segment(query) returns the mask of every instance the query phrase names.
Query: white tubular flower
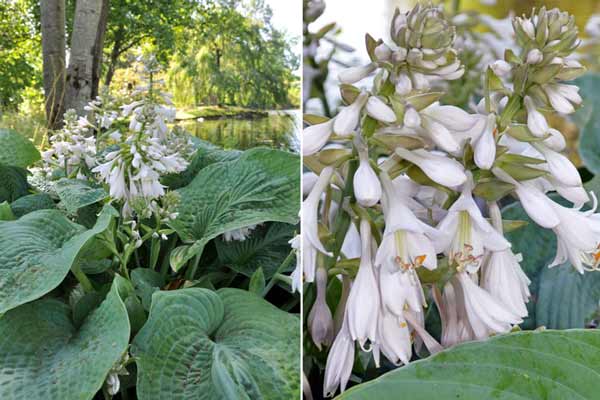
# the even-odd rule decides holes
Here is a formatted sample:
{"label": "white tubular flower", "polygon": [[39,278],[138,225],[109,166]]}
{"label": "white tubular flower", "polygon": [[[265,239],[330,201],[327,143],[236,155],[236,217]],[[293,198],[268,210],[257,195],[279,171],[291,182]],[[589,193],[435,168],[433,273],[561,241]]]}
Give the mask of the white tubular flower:
{"label": "white tubular flower", "polygon": [[544,157],[546,161],[548,169],[554,178],[563,185],[568,186],[581,186],[582,184],[581,178],[576,168],[567,157],[542,145],[533,143],[533,145]]}
{"label": "white tubular flower", "polygon": [[371,229],[369,221],[362,219],[360,225],[360,231],[362,244],[360,266],[349,295],[346,306],[348,322],[348,327],[352,339],[358,341],[363,350],[367,339],[374,343],[377,339],[377,322],[380,303],[378,287],[373,269],[371,255],[372,238],[371,233]]}
{"label": "white tubular flower", "polygon": [[384,312],[380,312],[378,329],[379,337],[377,343],[382,353],[395,365],[408,364],[412,355],[412,343],[411,334],[407,322],[403,316],[398,316]]}
{"label": "white tubular flower", "polygon": [[295,254],[296,260],[296,266],[294,270],[290,275],[291,279],[291,287],[292,293],[298,291],[300,294],[302,291],[302,255],[300,251],[301,247],[301,237],[299,234],[295,236],[288,242],[293,250]]}
{"label": "white tubular flower", "polygon": [[384,312],[393,314],[400,318],[407,309],[419,314],[423,312],[423,307],[426,305],[426,301],[421,284],[414,268],[406,269],[397,268],[391,272],[388,264],[379,269],[379,278],[382,306]]}
{"label": "white tubular flower", "polygon": [[[443,347],[450,347],[462,342],[469,341],[474,339],[466,321],[466,315],[459,313],[459,304],[454,287],[451,282],[446,282],[441,298],[436,297],[436,302],[439,311],[442,324],[442,328],[441,343]],[[436,288],[433,293],[436,294]]]}
{"label": "white tubular flower", "polygon": [[547,122],[545,118],[537,109],[533,101],[530,96],[525,96],[524,101],[527,111],[527,125],[532,134],[538,137],[542,137],[548,133],[549,127]]}
{"label": "white tubular flower", "polygon": [[315,302],[308,316],[307,322],[312,339],[319,350],[321,350],[322,345],[329,346],[333,339],[334,334],[333,329],[333,319],[332,314],[327,304],[326,298],[327,282],[327,272],[323,267],[318,267],[316,274],[316,278],[317,294]]}
{"label": "white tubular flower", "polygon": [[464,183],[467,179],[463,166],[457,161],[445,156],[432,153],[422,149],[410,151],[406,149],[398,147],[395,153],[402,158],[407,160],[416,165],[431,179],[435,182],[447,187],[455,187]]}
{"label": "white tubular flower", "polygon": [[403,122],[404,125],[409,128],[416,128],[420,127],[421,123],[421,119],[419,113],[412,107],[408,107],[405,112]]}
{"label": "white tubular flower", "polygon": [[462,191],[461,195],[450,208],[445,218],[438,224],[437,229],[440,233],[444,233],[436,243],[438,251],[442,251],[448,256],[451,263],[456,263],[459,271],[466,270],[474,273],[479,267],[485,250],[498,251],[508,249],[511,245],[502,235],[498,233],[482,215],[472,196],[473,183],[470,177]]}
{"label": "white tubular flower", "polygon": [[357,202],[364,207],[371,207],[378,203],[381,198],[382,192],[381,185],[379,179],[371,167],[367,154],[363,152],[360,155],[360,163],[358,168],[355,173],[353,180],[354,192]]}
{"label": "white tubular flower", "polygon": [[402,96],[408,95],[412,90],[412,83],[411,79],[405,74],[403,73],[398,76],[396,83],[395,88],[396,93]]}
{"label": "white tubular flower", "polygon": [[302,152],[303,156],[308,156],[320,151],[322,147],[326,144],[333,131],[334,120],[330,120],[323,123],[310,126],[303,130],[302,139]]}
{"label": "white tubular flower", "polygon": [[505,61],[503,60],[498,60],[491,64],[492,71],[499,77],[505,77],[509,75],[512,69],[511,65]]}
{"label": "white tubular flower", "polygon": [[223,233],[223,238],[226,242],[235,241],[244,241],[250,236],[252,231],[259,225],[256,224],[229,231]]}
{"label": "white tubular flower", "polygon": [[453,277],[452,281],[457,297],[459,305],[459,316],[462,312],[468,322],[467,328],[472,332],[473,339],[485,339],[491,334],[509,332],[513,325],[521,323],[522,319],[517,315],[510,311],[496,300],[486,291],[478,286],[466,272],[459,272]]}
{"label": "white tubular flower", "polygon": [[306,281],[311,282],[314,280],[316,256],[318,251],[331,257],[331,253],[327,251],[319,239],[318,228],[318,220],[319,204],[321,195],[328,186],[334,171],[333,167],[327,167],[322,170],[320,175],[309,195],[302,203],[302,232],[304,240],[302,241],[303,245],[303,270]]}
{"label": "white tubular flower", "polygon": [[341,392],[345,391],[346,386],[351,374],[354,363],[355,351],[355,345],[348,328],[347,314],[343,321],[342,326],[333,343],[328,354],[325,371],[323,392],[326,397],[333,397],[339,386]]}
{"label": "white tubular flower", "polygon": [[341,83],[352,84],[357,82],[365,78],[377,69],[377,63],[370,63],[364,66],[354,67],[348,68],[343,71],[339,73],[338,78]]}
{"label": "white tubular flower", "polygon": [[551,128],[546,132],[550,135],[548,138],[542,141],[544,145],[553,150],[559,152],[565,149],[566,145],[566,142],[561,132],[555,129]]}
{"label": "white tubular flower", "polygon": [[575,85],[559,84],[553,84],[549,83],[542,86],[553,108],[560,113],[567,114],[573,113],[575,109],[574,105],[581,105],[582,99],[578,92],[579,92],[579,88]]}
{"label": "white tubular flower", "polygon": [[366,104],[366,110],[369,116],[379,121],[387,123],[394,123],[397,119],[395,114],[393,110],[386,104],[382,100],[375,96],[370,96]]}
{"label": "white tubular flower", "polygon": [[548,180],[554,189],[558,192],[560,196],[574,204],[574,208],[579,209],[586,203],[591,200],[583,186],[566,186],[555,180],[556,179],[549,178]]}
{"label": "white tubular flower", "polygon": [[543,55],[541,51],[537,49],[533,49],[528,52],[526,59],[526,63],[529,64],[536,64],[540,63],[543,59]]}
{"label": "white tubular flower", "polygon": [[457,153],[460,148],[459,143],[455,139],[447,128],[443,125],[439,123],[432,119],[423,116],[422,121],[422,126],[424,131],[431,140],[440,148],[445,151],[449,153]]}
{"label": "white tubular flower", "polygon": [[360,93],[352,104],[342,109],[335,118],[333,127],[333,131],[340,136],[349,136],[354,132],[358,125],[360,118],[360,114],[368,99],[368,94],[365,92]]}
{"label": "white tubular flower", "polygon": [[528,315],[526,304],[529,300],[530,294],[528,287],[531,282],[522,270],[519,263],[522,259],[520,255],[516,255],[509,249],[497,252],[491,252],[485,261],[482,267],[482,272],[481,287],[488,291],[494,298],[498,300],[510,311],[514,314],[524,318]]}

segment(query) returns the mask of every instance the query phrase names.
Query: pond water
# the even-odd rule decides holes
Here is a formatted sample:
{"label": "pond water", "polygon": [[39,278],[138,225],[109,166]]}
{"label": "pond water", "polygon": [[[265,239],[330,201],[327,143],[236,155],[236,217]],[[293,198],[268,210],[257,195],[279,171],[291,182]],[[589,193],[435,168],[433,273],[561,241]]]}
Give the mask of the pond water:
{"label": "pond water", "polygon": [[273,148],[299,152],[300,110],[278,110],[270,111],[267,117],[255,119],[227,119],[199,121],[195,120],[181,121],[180,125],[186,128],[189,132],[202,139],[226,149],[238,149],[242,150],[259,146],[265,146]]}

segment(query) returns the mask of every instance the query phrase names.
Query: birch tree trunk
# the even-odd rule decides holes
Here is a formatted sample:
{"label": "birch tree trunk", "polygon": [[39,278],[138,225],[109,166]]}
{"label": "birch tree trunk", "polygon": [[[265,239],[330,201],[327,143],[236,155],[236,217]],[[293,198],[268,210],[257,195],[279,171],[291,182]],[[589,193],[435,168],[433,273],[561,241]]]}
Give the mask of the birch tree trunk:
{"label": "birch tree trunk", "polygon": [[65,73],[66,69],[65,60],[65,0],[41,0],[40,7],[42,39],[43,63],[43,83],[45,95],[45,108],[46,112],[47,126],[52,129],[58,129],[62,127],[62,120],[64,112],[65,80]]}
{"label": "birch tree trunk", "polygon": [[101,60],[101,55],[106,21],[106,17],[103,18],[103,7],[108,5],[108,0],[78,0],[76,5],[71,42],[71,50],[66,79],[65,109],[75,109],[78,115],[84,115],[84,106],[91,100],[94,93],[97,89],[97,83],[100,70],[100,64],[94,65]]}

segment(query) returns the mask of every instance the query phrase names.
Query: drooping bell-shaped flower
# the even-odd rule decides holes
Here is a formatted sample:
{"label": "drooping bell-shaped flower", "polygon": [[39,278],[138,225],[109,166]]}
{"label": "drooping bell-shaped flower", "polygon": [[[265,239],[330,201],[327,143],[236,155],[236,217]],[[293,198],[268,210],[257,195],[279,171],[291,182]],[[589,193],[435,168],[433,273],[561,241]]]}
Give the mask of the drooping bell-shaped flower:
{"label": "drooping bell-shaped flower", "polygon": [[358,341],[363,349],[367,339],[374,343],[377,338],[377,322],[380,304],[378,287],[374,270],[373,269],[371,252],[372,242],[372,238],[371,229],[369,221],[363,219],[360,223],[360,231],[362,246],[360,264],[356,277],[350,291],[346,306],[349,332],[352,339]]}
{"label": "drooping bell-shaped flower", "polygon": [[514,314],[524,318],[528,315],[526,304],[529,300],[530,292],[528,287],[531,282],[522,270],[519,264],[521,257],[514,254],[511,249],[507,249],[497,252],[491,252],[486,259],[482,268],[482,272],[481,287],[488,291],[494,298],[498,300],[509,310]]}
{"label": "drooping bell-shaped flower", "polygon": [[378,328],[379,336],[377,343],[381,351],[390,361],[396,365],[404,364],[408,364],[412,355],[412,341],[410,329],[404,317],[381,311],[379,318],[379,324]]}
{"label": "drooping bell-shaped flower", "polygon": [[382,192],[380,181],[370,164],[367,152],[362,150],[359,154],[360,160],[359,166],[354,175],[353,182],[354,192],[357,202],[364,207],[371,207],[378,203],[381,198]]}
{"label": "drooping bell-shaped flower", "polygon": [[461,196],[453,203],[444,219],[438,224],[437,229],[442,234],[436,243],[437,251],[443,251],[449,258],[450,263],[455,263],[458,269],[474,272],[479,268],[485,250],[496,251],[504,250],[510,248],[510,243],[500,234],[491,225],[482,215],[472,196],[473,183],[471,176],[462,188]]}
{"label": "drooping bell-shaped flower", "polygon": [[333,317],[326,300],[327,280],[327,271],[322,267],[317,268],[316,277],[317,295],[307,321],[310,333],[313,341],[319,350],[321,350],[322,345],[329,346],[333,339]]}
{"label": "drooping bell-shaped flower", "polygon": [[375,96],[371,96],[368,100],[365,107],[368,115],[377,120],[382,122],[389,123],[394,123],[397,119],[394,111],[386,104],[379,98]]}
{"label": "drooping bell-shaped flower", "polygon": [[396,154],[402,158],[407,160],[416,165],[430,178],[435,182],[447,187],[455,187],[465,182],[467,178],[463,166],[457,161],[451,158],[421,149],[410,151],[399,146],[396,150]]}
{"label": "drooping bell-shaped flower", "polygon": [[326,397],[333,397],[339,386],[341,393],[345,390],[346,386],[351,374],[354,363],[355,351],[355,345],[348,327],[347,314],[343,320],[342,326],[331,347],[328,354],[325,371],[323,392]]}
{"label": "drooping bell-shaped flower", "polygon": [[530,96],[525,96],[524,101],[527,111],[527,125],[532,134],[538,137],[542,137],[546,135],[549,129],[549,127],[545,117],[537,110],[536,106]]}
{"label": "drooping bell-shaped flower", "polygon": [[356,129],[360,120],[361,112],[367,101],[370,96],[365,92],[361,92],[357,97],[352,104],[342,109],[334,119],[333,132],[341,136],[350,136]]}
{"label": "drooping bell-shaped flower", "polygon": [[326,144],[333,131],[334,120],[330,120],[323,123],[310,126],[304,129],[302,135],[302,152],[303,156],[308,156],[320,151],[322,147]]}
{"label": "drooping bell-shaped flower", "polygon": [[302,202],[302,211],[303,257],[303,270],[306,281],[311,283],[314,279],[317,251],[327,255],[331,255],[331,253],[325,249],[319,238],[318,228],[319,208],[320,199],[322,194],[328,186],[334,171],[333,167],[327,167],[322,170],[318,179],[307,198]]}
{"label": "drooping bell-shaped flower", "polygon": [[552,106],[558,113],[569,114],[575,112],[575,106],[581,105],[582,99],[578,92],[579,88],[574,85],[548,83],[542,86]]}
{"label": "drooping bell-shaped flower", "polygon": [[343,71],[339,73],[338,78],[341,83],[348,84],[352,84],[357,82],[365,78],[377,69],[377,63],[370,63],[363,66],[352,67],[348,68]]}
{"label": "drooping bell-shaped flower", "polygon": [[548,169],[554,178],[562,184],[566,186],[581,186],[582,184],[581,178],[576,168],[570,160],[565,156],[541,144],[534,144],[533,145],[543,156],[546,161]]}

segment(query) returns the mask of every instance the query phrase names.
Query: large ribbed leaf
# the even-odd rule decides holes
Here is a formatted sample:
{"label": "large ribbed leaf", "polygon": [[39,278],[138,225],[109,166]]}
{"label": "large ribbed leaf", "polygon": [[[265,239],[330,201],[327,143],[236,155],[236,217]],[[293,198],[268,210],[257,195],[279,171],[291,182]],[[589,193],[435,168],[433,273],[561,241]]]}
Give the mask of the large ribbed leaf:
{"label": "large ribbed leaf", "polygon": [[108,193],[103,188],[93,187],[86,181],[75,179],[61,179],[56,183],[55,188],[58,195],[62,203],[69,212],[74,213],[81,208],[98,202],[108,197]]}
{"label": "large ribbed leaf", "polygon": [[219,260],[222,264],[246,276],[251,277],[258,268],[262,268],[264,275],[267,279],[273,275],[282,262],[290,252],[291,248],[288,242],[292,239],[295,229],[294,225],[282,223],[273,223],[266,229],[261,227],[254,231],[250,237],[243,241],[233,241],[227,242],[222,239],[215,240]]}
{"label": "large ribbed leaf", "polygon": [[27,180],[27,172],[24,168],[2,165],[0,163],[0,202],[7,201],[12,202],[19,198],[28,194],[29,186]]}
{"label": "large ribbed leaf", "polygon": [[518,400],[576,399],[598,399],[598,382],[600,378],[600,330],[569,330],[564,331],[533,331],[516,333],[492,338],[486,341],[467,343],[392,371],[372,381],[354,387],[337,398],[347,400],[420,400],[443,399],[478,400],[487,399]]}
{"label": "large ribbed leaf", "polygon": [[197,288],[156,292],[153,296],[149,320],[134,340],[132,351],[136,358],[138,369],[137,393],[140,400],[221,399],[286,400],[299,398],[299,365],[300,361],[299,322],[297,317],[280,310],[256,295],[237,289],[222,289],[218,292]]}
{"label": "large ribbed leaf", "polygon": [[14,130],[6,129],[0,129],[0,164],[25,168],[40,159],[40,154],[32,142]]}
{"label": "large ribbed leaf", "polygon": [[44,299],[23,305],[7,312],[0,320],[0,399],[7,400],[82,400],[92,399],[103,383],[109,371],[127,349],[130,331],[126,309],[119,295],[115,284],[101,305],[88,316],[80,327],[76,328],[71,319],[71,309],[63,302],[53,299]]}
{"label": "large ribbed leaf", "polygon": [[268,221],[296,223],[298,218],[300,192],[299,156],[291,153],[261,148],[257,148],[245,152],[236,161],[219,162],[202,169],[189,185],[178,190],[181,196],[181,202],[178,208],[179,216],[172,224],[181,238],[188,243],[195,243],[187,258],[191,257],[202,252],[204,246],[208,241],[225,232]]}
{"label": "large ribbed leaf", "polygon": [[14,221],[0,221],[0,314],[24,303],[34,300],[49,292],[60,284],[69,271],[81,249],[92,240],[95,235],[105,230],[116,211],[108,205],[103,211],[94,227],[88,230],[70,221],[59,210],[43,210],[32,212]]}
{"label": "large ribbed leaf", "polygon": [[11,209],[14,215],[18,218],[24,215],[34,211],[46,209],[51,209],[56,208],[55,204],[49,194],[43,193],[38,193],[24,196],[19,198],[10,204]]}

